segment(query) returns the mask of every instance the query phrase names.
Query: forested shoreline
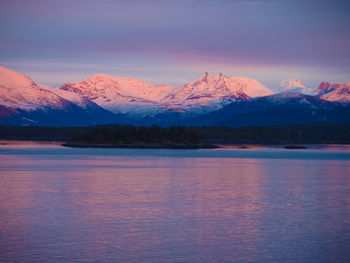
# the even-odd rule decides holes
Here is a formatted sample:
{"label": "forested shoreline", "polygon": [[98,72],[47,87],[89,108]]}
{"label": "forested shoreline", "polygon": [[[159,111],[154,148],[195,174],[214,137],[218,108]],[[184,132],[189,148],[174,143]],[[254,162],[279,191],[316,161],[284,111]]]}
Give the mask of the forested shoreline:
{"label": "forested shoreline", "polygon": [[309,143],[341,143],[346,144],[350,143],[350,124],[305,124],[301,125],[280,126],[260,127],[244,127],[238,128],[216,127],[191,127],[177,126],[164,128],[156,126],[146,127],[142,127],[127,125],[106,125],[82,127],[51,127],[29,126],[0,126],[0,139],[11,140],[62,141],[60,142],[103,144],[188,144],[214,143],[219,144],[242,143],[282,143],[286,142]]}

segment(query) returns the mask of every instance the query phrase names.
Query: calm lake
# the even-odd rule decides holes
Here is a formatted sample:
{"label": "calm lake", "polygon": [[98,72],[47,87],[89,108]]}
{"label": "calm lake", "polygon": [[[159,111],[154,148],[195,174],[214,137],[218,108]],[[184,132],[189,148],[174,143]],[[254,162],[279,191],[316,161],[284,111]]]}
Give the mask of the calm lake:
{"label": "calm lake", "polygon": [[289,150],[277,147],[250,146],[246,149],[233,148],[202,150],[120,149],[77,149],[65,148],[53,143],[2,142],[0,146],[0,262],[322,262],[350,262],[350,146],[316,146],[301,150]]}

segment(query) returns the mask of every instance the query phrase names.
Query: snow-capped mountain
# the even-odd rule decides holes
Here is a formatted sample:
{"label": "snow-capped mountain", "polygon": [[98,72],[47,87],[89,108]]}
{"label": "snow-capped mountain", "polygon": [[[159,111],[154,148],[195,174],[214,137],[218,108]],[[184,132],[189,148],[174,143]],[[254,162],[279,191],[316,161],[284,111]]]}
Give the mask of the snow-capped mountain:
{"label": "snow-capped mountain", "polygon": [[155,85],[138,80],[113,77],[108,75],[100,74],[91,77],[83,81],[75,83],[64,83],[60,89],[80,94],[86,97],[102,107],[115,113],[122,113],[134,118],[142,118],[148,116],[152,116],[170,110],[192,112],[196,110],[200,113],[219,109],[224,105],[234,100],[248,99],[254,97],[264,96],[273,94],[273,92],[257,81],[252,79],[240,77],[228,77],[223,75],[213,76],[204,75],[197,80],[182,86],[160,85]]}
{"label": "snow-capped mountain", "polygon": [[144,114],[151,114],[152,112],[162,110],[160,100],[168,94],[174,87],[167,85],[154,85],[135,79],[119,78],[103,74],[97,74],[83,81],[75,83],[66,83],[62,85],[60,89],[64,91],[67,91],[79,94],[85,97],[111,112],[127,114],[130,116],[140,115],[141,118]]}
{"label": "snow-capped mountain", "polygon": [[305,84],[300,80],[283,80],[280,85],[279,89],[277,90],[281,93],[282,92],[290,92],[302,94],[306,94],[308,95],[312,94],[312,89],[305,86]]}
{"label": "snow-capped mountain", "polygon": [[230,77],[223,75],[209,76],[207,73],[191,83],[186,84],[182,87],[178,87],[172,90],[172,92],[162,100],[170,108],[182,110],[203,109],[206,111],[216,110],[222,107],[222,106],[235,100],[245,100],[254,97],[259,97],[273,94],[273,92],[257,81],[253,79],[242,77]]}
{"label": "snow-capped mountain", "polygon": [[315,96],[328,101],[341,102],[347,103],[350,102],[350,82],[343,83],[339,84],[331,84],[328,82],[321,82],[316,92],[315,91]]}
{"label": "snow-capped mountain", "polygon": [[83,97],[77,94],[67,92],[47,86],[36,84],[33,80],[26,76],[17,73],[0,65],[0,123],[4,124],[15,125],[87,125],[112,122],[116,119],[115,115],[103,109],[94,103]]}
{"label": "snow-capped mountain", "polygon": [[[30,78],[10,70],[4,67],[0,67],[0,125],[45,125],[62,126],[93,125],[110,123],[140,125],[150,126],[154,124],[162,126],[183,125],[195,126],[210,125],[235,126],[270,125],[278,125],[315,122],[338,123],[350,123],[350,105],[342,102],[349,102],[350,82],[342,84],[330,84],[323,81],[316,93],[316,97],[294,92],[284,92],[275,94],[256,80],[242,77],[230,77],[222,75],[210,76],[206,74],[198,79],[183,86],[155,85],[134,79],[124,79],[101,74],[93,76],[83,81],[75,83],[67,83],[58,88],[37,84]],[[287,91],[293,90],[298,84],[301,89],[302,85],[298,81],[285,84]]]}
{"label": "snow-capped mountain", "polygon": [[0,105],[8,107],[17,109],[30,110],[34,110],[46,107],[61,109],[66,105],[67,101],[55,94],[49,91],[40,88],[33,80],[26,76],[19,74],[4,67],[0,66]]}

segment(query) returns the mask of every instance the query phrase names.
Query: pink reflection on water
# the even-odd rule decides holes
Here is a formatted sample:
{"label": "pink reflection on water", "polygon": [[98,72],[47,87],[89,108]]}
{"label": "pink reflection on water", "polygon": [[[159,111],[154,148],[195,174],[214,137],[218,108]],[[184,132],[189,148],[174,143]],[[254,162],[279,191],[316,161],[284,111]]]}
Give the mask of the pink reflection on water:
{"label": "pink reflection on water", "polygon": [[0,140],[0,149],[3,148],[17,149],[36,148],[55,148],[60,147],[63,142],[40,141],[32,141],[14,140]]}
{"label": "pink reflection on water", "polygon": [[[164,243],[164,236],[181,234],[199,246],[204,246],[210,249],[210,244],[215,240],[226,240],[229,236],[241,238],[240,242],[251,242],[251,235],[256,235],[260,226],[252,224],[256,219],[260,209],[256,201],[261,197],[260,186],[262,178],[258,161],[240,160],[226,160],[190,158],[178,158],[166,159],[156,158],[98,157],[81,160],[53,160],[27,159],[17,155],[15,159],[2,156],[8,167],[16,167],[15,171],[8,172],[8,176],[2,177],[2,181],[8,181],[7,187],[1,188],[1,207],[8,212],[8,221],[4,222],[8,232],[13,232],[18,225],[29,227],[38,216],[34,213],[24,213],[24,211],[37,210],[41,207],[58,206],[65,215],[61,215],[65,229],[79,230],[78,222],[92,226],[111,224],[112,228],[118,225],[117,231],[106,228],[94,227],[85,229],[87,235],[100,243],[93,248],[100,254],[105,253],[107,248],[101,245],[100,242],[117,239],[133,245],[130,251],[141,249],[147,251]],[[44,220],[43,225],[49,229],[55,229],[54,221]],[[36,167],[41,165],[45,167],[39,171],[29,171],[28,166]],[[161,225],[161,229],[154,229],[158,220]],[[12,181],[10,177],[17,177],[18,181]],[[64,166],[65,170],[55,169]],[[49,215],[47,219],[52,218],[56,215]],[[193,222],[186,226],[185,222]],[[219,232],[216,224],[220,224]],[[154,231],[158,231],[158,235],[154,235]],[[218,219],[207,221],[208,218]],[[6,197],[9,201],[3,201]],[[217,166],[219,160],[221,165]]]}
{"label": "pink reflection on water", "polygon": [[[103,260],[108,254],[123,261],[141,261],[146,258],[163,258],[163,263],[175,256],[177,261],[228,261],[234,258],[238,260],[242,258],[256,260],[263,247],[268,247],[272,238],[280,234],[292,239],[290,244],[298,245],[307,225],[310,236],[323,230],[316,224],[303,222],[308,218],[312,218],[316,207],[335,208],[340,183],[349,183],[348,177],[344,176],[344,172],[350,172],[349,162],[325,161],[279,160],[216,158],[200,158],[133,156],[54,156],[0,155],[0,209],[5,216],[1,218],[1,241],[5,236],[9,249],[6,255],[10,258],[16,250],[33,259],[32,251],[46,255],[46,260],[58,255],[66,259],[74,256],[81,259]],[[330,223],[323,223],[319,225],[331,233],[338,230]],[[349,207],[350,201],[346,195],[341,206]],[[335,221],[344,227],[340,215]]]}

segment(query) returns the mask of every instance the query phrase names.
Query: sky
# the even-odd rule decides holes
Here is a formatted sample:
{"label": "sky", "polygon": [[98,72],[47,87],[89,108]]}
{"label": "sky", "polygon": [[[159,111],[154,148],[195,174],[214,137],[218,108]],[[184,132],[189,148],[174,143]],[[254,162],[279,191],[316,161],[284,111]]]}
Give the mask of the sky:
{"label": "sky", "polygon": [[228,76],[242,76],[255,78],[274,91],[283,79],[300,79],[309,87],[316,88],[321,81],[340,82],[350,81],[350,1],[346,0],[173,0],[98,0],[0,0],[0,65],[4,66],[29,76],[37,82],[58,87],[65,82],[80,81],[94,74],[101,73],[109,74],[114,76],[136,78],[156,84],[169,84],[182,85],[196,79],[205,73],[214,74],[221,72]]}

